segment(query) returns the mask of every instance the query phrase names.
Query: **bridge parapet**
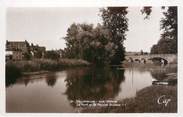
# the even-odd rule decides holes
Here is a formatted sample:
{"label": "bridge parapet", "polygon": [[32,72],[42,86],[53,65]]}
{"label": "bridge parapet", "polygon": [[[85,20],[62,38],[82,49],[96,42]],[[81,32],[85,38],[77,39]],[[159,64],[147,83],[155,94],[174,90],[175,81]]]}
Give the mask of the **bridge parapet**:
{"label": "bridge parapet", "polygon": [[149,59],[157,58],[161,58],[165,60],[167,60],[168,63],[173,63],[177,62],[177,54],[149,54],[147,55],[133,55],[125,56],[125,59],[128,60],[130,59],[132,61],[136,61],[141,62],[143,60],[144,61],[145,60],[147,62],[153,62]]}

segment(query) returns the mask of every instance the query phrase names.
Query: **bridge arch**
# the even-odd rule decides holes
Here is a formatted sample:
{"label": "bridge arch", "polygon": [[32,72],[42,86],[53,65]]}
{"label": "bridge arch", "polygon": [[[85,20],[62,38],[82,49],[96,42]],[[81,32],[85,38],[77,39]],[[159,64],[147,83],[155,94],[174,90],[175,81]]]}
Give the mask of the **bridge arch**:
{"label": "bridge arch", "polygon": [[168,64],[168,60],[164,59],[166,58],[158,57],[153,57],[148,60],[152,60],[152,62],[156,64],[160,64],[167,65]]}
{"label": "bridge arch", "polygon": [[159,64],[163,64],[161,63],[166,64],[173,63],[177,63],[177,54],[150,54],[146,55],[126,55],[125,57],[127,62],[138,62],[134,60],[137,59],[141,60],[140,61],[140,63],[146,63],[144,64],[148,63],[152,63],[150,64],[155,63],[152,61],[156,61],[158,63],[159,61]]}
{"label": "bridge arch", "polygon": [[141,58],[141,63],[147,64],[146,63],[146,59],[145,58]]}
{"label": "bridge arch", "polygon": [[134,62],[133,58],[131,57],[130,57],[126,60],[129,62]]}
{"label": "bridge arch", "polygon": [[142,61],[140,59],[136,58],[135,57],[134,61],[140,63]]}

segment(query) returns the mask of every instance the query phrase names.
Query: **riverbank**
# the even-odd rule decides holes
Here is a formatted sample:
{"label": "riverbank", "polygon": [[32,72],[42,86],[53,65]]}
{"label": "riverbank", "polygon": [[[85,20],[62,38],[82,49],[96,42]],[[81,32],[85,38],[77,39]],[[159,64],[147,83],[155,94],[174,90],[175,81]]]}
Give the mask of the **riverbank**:
{"label": "riverbank", "polygon": [[[155,85],[145,88],[138,92],[135,98],[131,98],[122,100],[121,99],[118,103],[124,106],[120,107],[99,107],[91,108],[93,107],[83,109],[81,112],[88,113],[127,113],[176,113],[177,111],[177,86],[166,86],[158,85]],[[161,102],[164,100],[165,101],[169,99],[171,100],[165,105],[166,104]],[[158,103],[158,98],[160,101],[160,103]]]}
{"label": "riverbank", "polygon": [[16,79],[22,76],[23,75],[31,75],[43,73],[50,71],[54,71],[61,70],[66,68],[75,67],[89,66],[91,64],[88,62],[83,60],[77,59],[79,60],[73,59],[62,59],[58,60],[44,59],[33,59],[35,60],[23,61],[7,61],[6,66],[6,84],[11,84],[16,81]]}

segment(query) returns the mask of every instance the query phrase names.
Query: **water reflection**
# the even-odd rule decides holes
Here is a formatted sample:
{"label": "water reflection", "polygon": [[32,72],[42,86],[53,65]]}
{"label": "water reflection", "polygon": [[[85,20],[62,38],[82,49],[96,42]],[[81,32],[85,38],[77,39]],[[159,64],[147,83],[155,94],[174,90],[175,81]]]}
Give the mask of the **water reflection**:
{"label": "water reflection", "polygon": [[6,87],[9,87],[16,83],[17,79],[18,78],[13,77],[11,78],[6,78]]}
{"label": "water reflection", "polygon": [[[112,68],[89,68],[86,67],[82,68],[75,68],[57,72],[52,72],[40,74],[35,75],[25,76],[16,80],[11,83],[11,88],[10,85],[5,85],[7,86],[6,91],[6,106],[7,112],[74,112],[75,105],[69,101],[82,100],[96,100],[115,99],[120,100],[125,98],[136,97],[136,92],[146,87],[152,85],[152,81],[154,74],[152,71],[148,71],[140,69],[132,68],[128,69],[118,68],[120,69]],[[157,70],[153,72],[158,73]]]}
{"label": "water reflection", "polygon": [[54,87],[55,83],[56,85],[57,79],[55,75],[56,74],[49,74],[45,76],[47,77],[45,79],[48,86],[53,87]]}
{"label": "water reflection", "polygon": [[151,70],[151,73],[152,77],[156,79],[157,80],[163,80],[166,76],[167,78],[166,74],[166,71],[162,70]]}
{"label": "water reflection", "polygon": [[173,68],[169,67],[165,68],[164,67],[160,69],[151,69],[150,72],[153,78],[155,78],[157,80],[162,80],[166,78],[167,77],[169,76],[166,74],[173,73],[177,73],[177,68],[171,67]]}
{"label": "water reflection", "polygon": [[65,78],[67,88],[65,93],[67,96],[69,100],[78,100],[76,99],[85,100],[96,100],[113,98],[117,95],[120,90],[120,84],[124,79],[124,70],[119,70],[121,71],[114,69],[106,68],[104,69],[89,69],[81,70],[83,69],[72,70],[68,70],[67,73],[68,74],[66,80]]}
{"label": "water reflection", "polygon": [[27,86],[30,80],[30,79],[27,78],[23,80],[25,85],[26,86]]}
{"label": "water reflection", "polygon": [[153,78],[148,70],[144,70],[132,67],[130,68],[125,69],[125,74],[124,72],[125,79],[122,83],[121,81],[120,88],[121,90],[115,98],[116,100],[120,100],[122,99],[135,97],[137,92],[144,88],[149,86],[152,85],[152,80],[154,80]]}

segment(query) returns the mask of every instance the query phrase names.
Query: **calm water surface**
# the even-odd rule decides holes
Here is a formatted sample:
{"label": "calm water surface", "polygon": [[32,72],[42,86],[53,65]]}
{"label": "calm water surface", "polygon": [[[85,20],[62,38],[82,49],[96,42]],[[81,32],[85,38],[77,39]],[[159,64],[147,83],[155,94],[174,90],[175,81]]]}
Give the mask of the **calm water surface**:
{"label": "calm water surface", "polygon": [[156,73],[151,74],[151,71],[146,71],[132,68],[124,69],[116,69],[106,68],[102,69],[82,68],[75,68],[73,69],[68,69],[63,71],[46,73],[37,75],[25,76],[15,82],[11,83],[12,84],[7,84],[6,91],[6,111],[9,112],[76,112],[76,107],[70,102],[77,100],[102,100],[111,99],[120,100],[125,98],[136,97],[136,92],[148,86],[152,85],[152,80],[155,80]]}

